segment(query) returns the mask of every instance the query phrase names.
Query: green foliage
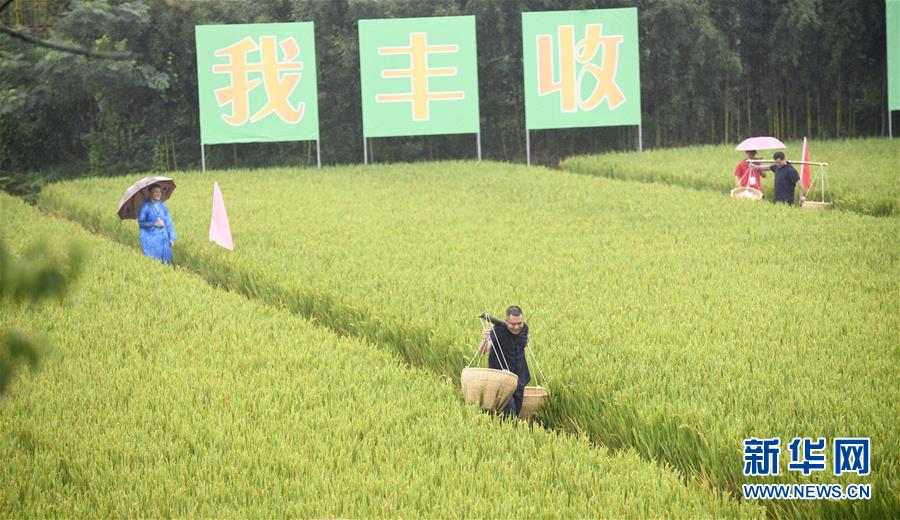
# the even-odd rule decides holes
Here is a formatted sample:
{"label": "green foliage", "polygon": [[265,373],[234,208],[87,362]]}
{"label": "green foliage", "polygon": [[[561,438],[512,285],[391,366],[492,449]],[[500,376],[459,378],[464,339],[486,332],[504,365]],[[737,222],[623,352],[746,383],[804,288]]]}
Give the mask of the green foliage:
{"label": "green foliage", "polygon": [[[409,362],[454,379],[479,342],[478,311],[500,311],[512,302],[523,307],[532,332],[531,345],[551,383],[552,399],[541,415],[546,426],[586,434],[599,445],[636,451],[737,496],[743,482],[741,444],[746,437],[868,436],[875,440],[872,475],[858,479],[881,491],[870,501],[769,503],[779,514],[872,517],[895,511],[900,460],[896,427],[898,316],[897,220],[872,218],[845,212],[810,212],[781,206],[741,204],[723,196],[676,187],[628,182],[497,163],[443,163],[307,170],[270,170],[182,174],[169,205],[179,231],[178,262],[219,286],[232,289],[396,351]],[[115,203],[129,178],[56,184],[42,194],[42,204],[120,242],[137,245],[137,230],[114,216]],[[213,180],[222,186],[236,245],[234,254],[206,242]],[[781,482],[831,482],[830,475],[802,478],[787,472]]]}
{"label": "green foliage", "polygon": [[[900,142],[884,139],[866,139],[862,140],[817,140],[810,143],[811,161],[828,163],[827,174],[829,192],[825,194],[825,201],[833,199],[836,208],[877,216],[900,216],[900,179],[897,174],[897,166],[900,162]],[[640,153],[616,153],[569,157],[560,164],[562,169],[577,173],[627,180],[673,184],[695,189],[716,191],[725,194],[735,186],[734,169],[738,162],[745,158],[743,152],[735,151],[733,146],[703,146],[697,147],[656,150]],[[787,159],[800,160],[801,142],[787,142]],[[770,174],[762,183],[768,200],[773,199],[774,179]],[[819,191],[810,195],[810,200],[819,200],[823,197]],[[812,166],[811,177],[814,182],[819,170]],[[771,151],[759,155],[771,159]]]}
{"label": "green foliage", "polygon": [[11,239],[14,248],[24,247],[26,235],[43,234],[56,244],[77,236],[93,251],[72,305],[0,314],[0,327],[21,321],[46,330],[61,352],[40,373],[23,375],[14,398],[0,408],[0,514],[4,517],[269,517],[540,518],[763,517],[759,506],[737,503],[702,485],[688,485],[673,471],[643,460],[632,451],[613,451],[589,444],[585,438],[497,421],[464,404],[450,381],[400,365],[394,356],[357,339],[342,338],[288,312],[212,288],[195,276],[164,268],[79,228],[19,206],[6,217],[21,232]]}
{"label": "green foliage", "polygon": [[[11,307],[26,303],[35,304],[41,299],[52,298],[63,299],[81,271],[84,255],[83,250],[76,244],[72,244],[63,251],[43,241],[36,242],[26,249],[20,258],[12,258],[7,250],[4,237],[0,235],[0,305],[5,313],[12,312]],[[37,366],[39,357],[38,352],[47,348],[12,329],[0,334],[0,397],[5,393],[16,371],[24,364],[33,368]],[[4,194],[0,200],[5,217],[7,204],[21,206]]]}
{"label": "green foliage", "polygon": [[37,174],[15,174],[0,176],[0,191],[19,196],[25,201],[32,204],[36,203],[36,196],[39,192],[41,188],[46,182],[45,178],[41,175]]}
{"label": "green foliage", "polygon": [[19,333],[12,331],[4,334],[0,335],[0,345],[2,345],[2,350],[0,350],[0,398],[5,393],[11,382],[15,374],[21,366],[25,365],[33,369],[37,367],[39,358],[37,352],[37,348],[32,341]]}
{"label": "green foliage", "polygon": [[[45,298],[63,299],[81,270],[84,256],[83,250],[74,244],[66,253],[50,247],[44,242],[38,242],[26,250],[19,260],[4,258],[0,263],[2,270],[0,274],[0,295],[14,303],[21,303],[27,301],[34,303]],[[0,242],[0,255],[7,255],[1,240]]]}
{"label": "green foliage", "polygon": [[[0,98],[10,101],[0,111],[0,141],[5,141],[0,158],[0,170],[19,172],[58,166],[73,160],[88,163],[90,174],[106,174],[148,167],[152,150],[145,131],[158,104],[159,93],[169,88],[169,77],[148,61],[114,61],[93,59],[26,44],[4,38],[0,43],[0,67],[6,72],[0,76]],[[98,51],[142,49],[150,22],[146,2],[133,2],[117,5],[102,0],[90,2],[75,2],[57,21],[51,37]]]}
{"label": "green foliage", "polygon": [[88,168],[86,163],[74,161],[69,163],[59,165],[37,171],[13,171],[0,177],[0,190],[21,198],[26,202],[33,205],[37,202],[38,195],[42,187],[53,182],[82,177]]}

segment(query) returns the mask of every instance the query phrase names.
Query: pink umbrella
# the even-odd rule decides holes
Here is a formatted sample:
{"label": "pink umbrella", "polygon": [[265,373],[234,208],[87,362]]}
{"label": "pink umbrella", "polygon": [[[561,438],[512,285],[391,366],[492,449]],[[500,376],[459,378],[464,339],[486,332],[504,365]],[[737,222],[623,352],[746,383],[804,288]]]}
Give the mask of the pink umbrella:
{"label": "pink umbrella", "polygon": [[159,176],[146,177],[136,182],[127,189],[120,200],[117,212],[120,219],[133,219],[137,218],[137,213],[144,201],[150,197],[148,187],[153,184],[159,184],[162,190],[162,196],[161,200],[165,201],[170,197],[175,188],[175,183],[171,178]]}
{"label": "pink umbrella", "polygon": [[781,141],[773,137],[763,136],[759,137],[753,137],[746,139],[737,146],[735,150],[745,151],[752,150],[759,150],[782,149],[786,147]]}

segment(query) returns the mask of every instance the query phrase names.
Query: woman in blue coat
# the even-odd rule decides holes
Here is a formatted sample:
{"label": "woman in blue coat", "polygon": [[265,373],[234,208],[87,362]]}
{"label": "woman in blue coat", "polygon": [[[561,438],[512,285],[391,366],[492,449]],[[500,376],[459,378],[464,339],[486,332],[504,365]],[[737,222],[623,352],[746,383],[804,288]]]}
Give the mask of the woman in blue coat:
{"label": "woman in blue coat", "polygon": [[172,247],[176,239],[176,235],[173,222],[165,205],[162,201],[162,189],[158,184],[154,184],[149,187],[150,199],[144,201],[138,213],[137,218],[140,230],[140,237],[143,251],[146,256],[154,258],[168,264],[172,262]]}

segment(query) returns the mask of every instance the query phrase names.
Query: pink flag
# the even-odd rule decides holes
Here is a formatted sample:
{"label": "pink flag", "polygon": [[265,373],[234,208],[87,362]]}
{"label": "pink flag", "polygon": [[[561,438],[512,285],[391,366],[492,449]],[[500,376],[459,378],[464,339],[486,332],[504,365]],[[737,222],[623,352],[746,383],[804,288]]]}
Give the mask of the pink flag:
{"label": "pink flag", "polygon": [[212,215],[209,234],[209,240],[215,242],[225,248],[233,251],[234,247],[231,235],[229,223],[225,208],[223,197],[221,191],[217,182],[214,186],[213,202],[212,207]]}
{"label": "pink flag", "polygon": [[[811,183],[810,174],[810,164],[803,164],[801,170],[801,174],[800,176],[802,185],[807,189],[809,188]],[[802,152],[802,161],[809,162],[809,152],[807,139],[808,138],[804,137]]]}

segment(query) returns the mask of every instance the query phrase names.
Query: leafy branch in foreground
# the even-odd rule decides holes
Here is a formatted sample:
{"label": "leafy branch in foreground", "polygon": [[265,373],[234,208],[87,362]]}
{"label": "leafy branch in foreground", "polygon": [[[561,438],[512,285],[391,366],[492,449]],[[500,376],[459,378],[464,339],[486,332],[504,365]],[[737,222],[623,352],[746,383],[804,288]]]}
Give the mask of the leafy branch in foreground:
{"label": "leafy branch in foreground", "polygon": [[[77,244],[71,244],[67,251],[60,252],[39,241],[29,248],[21,258],[17,260],[11,257],[3,240],[0,236],[0,306],[22,305],[27,303],[34,304],[41,300],[51,298],[60,300],[64,298],[79,275],[84,261],[84,250]],[[8,386],[19,367],[26,364],[32,368],[37,366],[42,345],[28,338],[19,332],[12,330],[0,334],[0,397],[4,394]]]}

